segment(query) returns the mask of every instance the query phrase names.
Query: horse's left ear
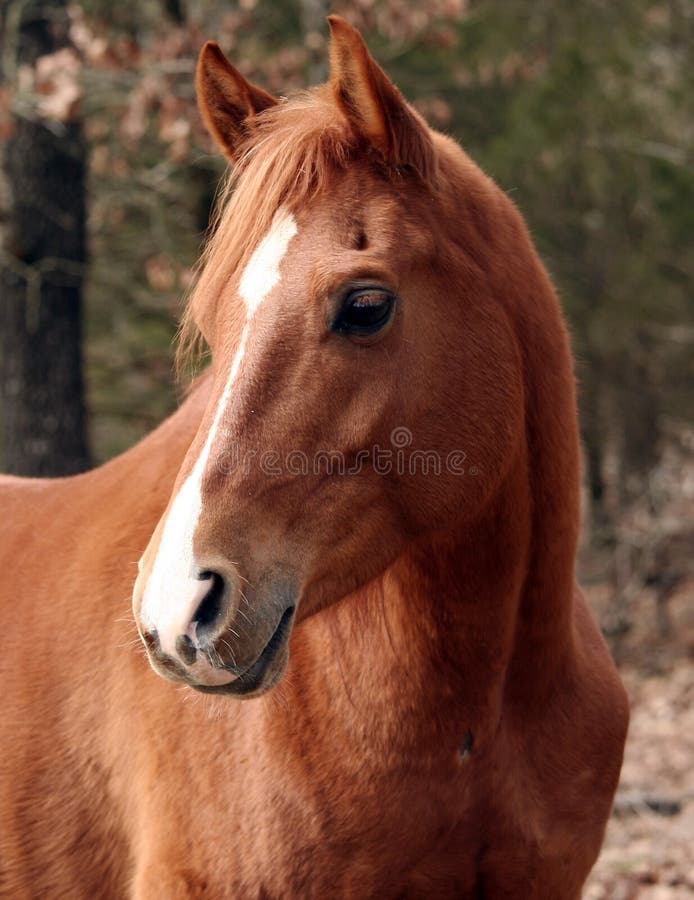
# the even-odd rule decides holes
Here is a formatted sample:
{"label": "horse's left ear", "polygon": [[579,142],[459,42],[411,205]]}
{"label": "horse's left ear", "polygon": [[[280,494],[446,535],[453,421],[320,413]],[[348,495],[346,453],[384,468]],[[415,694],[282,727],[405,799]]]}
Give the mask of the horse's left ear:
{"label": "horse's left ear", "polygon": [[236,150],[248,133],[248,127],[253,116],[265,109],[277,104],[277,99],[259,87],[248,81],[226,58],[216,43],[209,40],[202,49],[197,66],[196,89],[199,109],[210,133],[225,155],[233,162],[236,157]]}
{"label": "horse's left ear", "polygon": [[426,125],[408,104],[398,90],[371,56],[360,33],[339,16],[330,14],[328,21],[331,32],[330,61],[330,81],[337,103],[356,129],[380,154],[388,164],[397,168],[412,167],[425,177],[433,167],[433,147]]}

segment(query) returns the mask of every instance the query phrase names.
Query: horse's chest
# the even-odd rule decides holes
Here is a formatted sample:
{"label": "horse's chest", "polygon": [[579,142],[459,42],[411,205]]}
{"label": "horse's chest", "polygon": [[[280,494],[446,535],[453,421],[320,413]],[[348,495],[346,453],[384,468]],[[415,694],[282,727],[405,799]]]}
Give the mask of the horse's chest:
{"label": "horse's chest", "polygon": [[548,868],[506,807],[490,807],[490,767],[478,750],[461,757],[457,747],[433,764],[395,756],[377,763],[372,757],[359,766],[353,760],[314,755],[307,746],[302,756],[269,754],[267,744],[258,744],[255,755],[247,751],[233,755],[213,780],[208,777],[212,768],[188,769],[196,801],[178,804],[179,796],[168,790],[158,795],[165,805],[150,809],[147,845],[154,853],[140,870],[145,888],[135,894],[136,900],[163,896],[239,900],[262,898],[397,898],[401,900],[503,896],[520,900],[556,895],[539,887],[538,873]]}
{"label": "horse's chest", "polygon": [[339,767],[313,772],[311,780],[293,781],[276,772],[275,777],[264,781],[263,800],[254,804],[234,843],[232,867],[245,875],[233,897],[423,897],[452,896],[451,889],[456,886],[455,896],[466,897],[467,886],[474,884],[476,841],[470,832],[466,852],[450,859],[450,837],[461,817],[465,818],[466,782],[453,765],[449,771],[425,774],[405,765],[396,770],[365,767],[351,771]]}

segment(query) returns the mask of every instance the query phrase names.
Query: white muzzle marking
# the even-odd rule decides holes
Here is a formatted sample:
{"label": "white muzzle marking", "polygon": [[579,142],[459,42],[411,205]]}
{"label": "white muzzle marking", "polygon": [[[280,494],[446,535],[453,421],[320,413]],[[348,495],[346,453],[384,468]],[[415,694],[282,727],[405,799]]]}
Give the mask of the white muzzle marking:
{"label": "white muzzle marking", "polygon": [[204,445],[190,473],[174,498],[165,521],[155,561],[145,588],[140,614],[142,628],[147,631],[157,630],[162,651],[175,658],[177,637],[186,634],[195,641],[195,624],[191,620],[212,584],[212,579],[199,580],[200,569],[196,562],[193,549],[194,539],[202,509],[202,482],[219,426],[224,416],[245,352],[253,319],[263,302],[280,281],[280,266],[292,238],[298,232],[293,214],[281,209],[275,215],[269,232],[256,248],[243,271],[239,290],[246,307],[246,319],[236,353]]}

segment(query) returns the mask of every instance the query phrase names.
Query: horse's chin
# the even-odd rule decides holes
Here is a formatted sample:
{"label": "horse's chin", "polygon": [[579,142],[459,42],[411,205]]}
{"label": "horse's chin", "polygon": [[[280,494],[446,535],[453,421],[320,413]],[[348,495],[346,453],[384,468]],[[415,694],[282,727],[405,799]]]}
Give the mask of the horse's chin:
{"label": "horse's chin", "polygon": [[230,695],[240,698],[256,697],[272,689],[281,679],[287,669],[289,654],[288,644],[295,616],[295,606],[285,610],[272,634],[261,650],[251,657],[254,661],[242,669],[229,664],[216,666],[211,663],[210,655],[198,651],[190,665],[184,665],[176,659],[161,653],[160,649],[151,639],[145,642],[150,663],[155,672],[168,680],[185,684],[201,693]]}
{"label": "horse's chin", "polygon": [[210,685],[190,683],[190,686],[201,693],[232,696],[241,699],[252,699],[268,692],[276,686],[285,674],[287,668],[289,656],[288,646],[286,644],[275,653],[270,664],[259,666],[257,662],[246,672],[226,684]]}

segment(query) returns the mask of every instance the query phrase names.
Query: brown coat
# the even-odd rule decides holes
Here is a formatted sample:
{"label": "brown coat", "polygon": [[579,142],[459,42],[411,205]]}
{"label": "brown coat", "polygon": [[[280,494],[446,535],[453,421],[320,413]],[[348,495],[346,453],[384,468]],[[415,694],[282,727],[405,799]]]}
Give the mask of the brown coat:
{"label": "brown coat", "polygon": [[[3,722],[0,755],[0,897],[23,897],[244,898],[576,898],[600,848],[620,768],[627,721],[626,698],[606,647],[574,582],[579,470],[573,375],[567,338],[554,293],[514,206],[451,141],[429,130],[370,59],[357,33],[333,16],[332,78],[328,88],[282,105],[244,80],[209,44],[202,56],[198,84],[204,114],[226,153],[240,163],[236,192],[227,201],[190,309],[188,330],[201,329],[212,348],[213,366],[175,415],[130,452],[89,474],[59,481],[0,480]],[[141,610],[172,506],[218,419],[220,434],[201,483],[201,510],[194,538],[195,557],[215,559],[226,583],[205,644],[198,612],[189,631],[197,666],[163,653]],[[282,204],[293,209],[297,231],[249,334],[243,325],[241,272]],[[297,451],[309,460],[328,447],[352,462],[361,448],[396,447],[404,434],[408,464],[378,472],[371,456],[358,473],[269,471],[251,463],[257,450]],[[345,284],[370,283],[369,303],[396,297],[387,325],[364,342],[337,329]],[[143,557],[132,609],[151,661],[159,673],[202,689],[227,672],[231,694],[244,677],[240,659],[268,658],[248,701],[200,694],[151,673],[129,611],[132,585]],[[289,586],[291,635],[268,655],[268,635],[276,623],[277,571]],[[249,342],[227,407],[224,389],[240,339]],[[409,466],[415,449],[447,462],[438,471]],[[251,465],[221,466],[218,454],[232,445]]]}

